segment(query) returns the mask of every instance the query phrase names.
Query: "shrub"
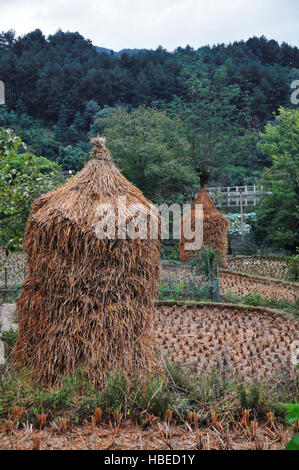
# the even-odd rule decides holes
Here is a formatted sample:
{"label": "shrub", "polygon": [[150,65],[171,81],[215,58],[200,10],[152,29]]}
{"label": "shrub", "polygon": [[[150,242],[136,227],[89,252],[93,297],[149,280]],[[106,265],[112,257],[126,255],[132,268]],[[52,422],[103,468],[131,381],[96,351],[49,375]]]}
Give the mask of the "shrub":
{"label": "shrub", "polygon": [[288,272],[290,280],[295,282],[299,281],[299,249],[297,246],[297,254],[289,257],[287,257]]}

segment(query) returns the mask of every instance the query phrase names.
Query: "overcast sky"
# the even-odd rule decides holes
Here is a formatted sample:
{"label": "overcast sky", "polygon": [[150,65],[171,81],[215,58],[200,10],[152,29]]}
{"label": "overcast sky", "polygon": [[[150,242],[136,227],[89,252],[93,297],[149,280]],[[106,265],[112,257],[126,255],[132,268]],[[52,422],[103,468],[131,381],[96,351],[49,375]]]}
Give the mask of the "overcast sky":
{"label": "overcast sky", "polygon": [[123,48],[155,48],[160,45],[169,50],[188,44],[195,48],[208,44],[212,45],[221,42],[227,43],[234,40],[247,39],[253,35],[276,39],[280,43],[284,41],[290,44],[299,46],[299,0],[0,0],[0,31],[14,29],[19,36],[37,28],[41,29],[46,36],[54,33],[60,28],[64,31],[78,31],[85,37],[91,39],[94,45],[119,50]]}

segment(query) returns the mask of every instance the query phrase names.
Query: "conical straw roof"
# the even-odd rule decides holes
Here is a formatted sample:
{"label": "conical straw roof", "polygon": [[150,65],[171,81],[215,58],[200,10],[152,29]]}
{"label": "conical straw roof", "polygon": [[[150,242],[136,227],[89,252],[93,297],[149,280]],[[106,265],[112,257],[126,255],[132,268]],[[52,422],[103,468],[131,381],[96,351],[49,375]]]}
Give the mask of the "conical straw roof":
{"label": "conical straw roof", "polygon": [[[62,217],[77,224],[90,232],[94,232],[97,223],[99,219],[96,208],[100,204],[110,204],[117,209],[118,197],[126,196],[127,205],[136,204],[140,204],[144,207],[145,213],[151,207],[154,213],[155,211],[151,203],[143,196],[142,192],[127,180],[121,173],[112,161],[108,150],[105,146],[105,138],[97,137],[90,140],[93,145],[91,154],[92,158],[81,171],[61,187],[41,197],[34,202],[33,207],[33,214],[30,218],[38,223],[48,224],[48,220],[52,225],[52,218],[55,212],[57,217]],[[123,208],[124,213],[126,208]]]}
{"label": "conical straw roof", "polygon": [[142,239],[99,239],[96,232],[97,224],[101,218],[98,212],[99,204],[109,204],[116,208],[116,215],[126,216],[128,222],[135,215],[126,212],[124,204],[119,208],[118,197],[126,197],[127,205],[141,203],[141,212],[153,207],[142,193],[123,176],[113,163],[102,138],[94,138],[93,143],[92,158],[78,174],[62,186],[36,200],[26,228],[25,243],[28,255],[28,274],[18,301],[19,335],[14,351],[15,363],[31,368],[47,384],[57,383],[64,374],[75,374],[81,367],[93,383],[103,386],[107,375],[120,370],[131,376],[135,374],[147,375],[152,372],[154,366],[153,301],[156,290],[160,267],[160,240]]}

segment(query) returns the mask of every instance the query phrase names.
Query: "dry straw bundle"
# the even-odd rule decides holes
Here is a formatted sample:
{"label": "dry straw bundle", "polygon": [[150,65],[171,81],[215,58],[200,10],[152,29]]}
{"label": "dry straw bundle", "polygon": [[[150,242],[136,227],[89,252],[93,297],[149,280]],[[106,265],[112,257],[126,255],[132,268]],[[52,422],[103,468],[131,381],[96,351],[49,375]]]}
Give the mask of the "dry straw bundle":
{"label": "dry straw bundle", "polygon": [[14,351],[16,363],[31,367],[46,384],[56,384],[63,374],[73,374],[82,367],[91,381],[102,386],[108,373],[120,369],[129,375],[149,373],[154,362],[154,348],[152,327],[154,310],[153,302],[160,270],[160,240],[138,239],[99,239],[94,231],[100,217],[97,212],[98,204],[111,204],[115,209],[116,215],[129,219],[125,207],[123,215],[117,212],[117,197],[126,196],[128,204],[141,204],[146,212],[153,206],[136,187],[129,183],[112,162],[102,138],[93,138],[92,158],[78,174],[61,187],[37,199],[33,205],[33,211],[27,223],[25,238],[28,256],[28,272],[21,295],[18,300],[19,334]]}
{"label": "dry straw bundle", "polygon": [[[226,257],[228,245],[227,235],[228,227],[228,220],[218,211],[216,209],[204,185],[195,199],[192,204],[191,210],[184,214],[181,220],[182,233],[183,235],[183,223],[188,221],[191,226],[193,232],[195,228],[195,204],[203,204],[203,241],[202,248],[206,248],[209,247],[215,249],[219,256],[221,265],[226,266]],[[186,240],[182,234],[179,246],[179,258],[181,262],[185,262],[189,260],[191,256],[199,253],[199,251],[189,251],[185,249],[185,242],[190,242],[190,240]]]}

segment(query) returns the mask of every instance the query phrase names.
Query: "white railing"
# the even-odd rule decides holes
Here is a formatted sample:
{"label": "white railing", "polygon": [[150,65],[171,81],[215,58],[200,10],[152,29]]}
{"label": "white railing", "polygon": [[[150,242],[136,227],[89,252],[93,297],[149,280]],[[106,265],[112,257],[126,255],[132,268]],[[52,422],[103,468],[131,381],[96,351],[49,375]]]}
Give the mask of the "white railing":
{"label": "white railing", "polygon": [[258,200],[263,193],[263,185],[244,185],[246,186],[223,187],[210,187],[206,189],[212,197],[213,195],[214,203],[218,206],[255,206]]}

